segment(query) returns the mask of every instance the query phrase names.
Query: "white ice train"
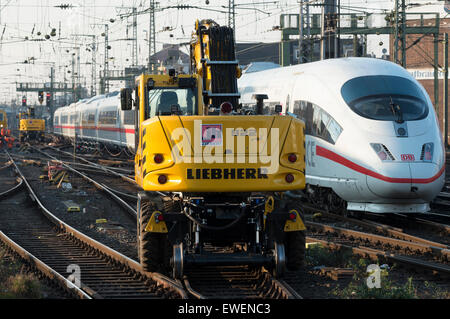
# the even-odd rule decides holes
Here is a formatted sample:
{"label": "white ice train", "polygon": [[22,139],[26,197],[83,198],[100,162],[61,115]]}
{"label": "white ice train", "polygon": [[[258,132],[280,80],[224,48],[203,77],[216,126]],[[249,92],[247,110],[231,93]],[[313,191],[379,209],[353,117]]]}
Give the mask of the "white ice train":
{"label": "white ice train", "polygon": [[135,127],[134,110],[128,111],[121,111],[120,96],[119,91],[94,97],[90,99],[83,100],[65,107],[59,108],[55,111],[54,118],[54,133],[62,136],[66,138],[74,139],[76,133],[78,142],[93,146],[102,145],[111,147],[134,149],[135,141]]}
{"label": "white ice train", "polygon": [[304,120],[306,125],[306,195],[315,202],[336,208],[346,208],[350,211],[359,211],[377,213],[404,213],[425,212],[430,209],[429,204],[443,188],[445,175],[445,153],[436,114],[427,92],[405,69],[388,61],[365,58],[334,59],[246,74],[238,81],[243,106],[255,105],[253,94],[267,94],[269,98],[265,102],[265,112],[274,112],[275,105],[282,105],[283,113],[292,114]]}
{"label": "white ice train", "polygon": [[[269,99],[265,101],[265,112],[273,113],[276,105],[282,105],[284,114],[297,116],[306,122],[306,168],[307,188],[305,194],[316,203],[333,208],[345,208],[351,211],[361,211],[377,213],[398,212],[404,213],[429,211],[429,203],[442,189],[445,176],[445,153],[435,111],[425,90],[406,70],[395,64],[383,60],[362,58],[347,58],[329,60],[244,74],[238,83],[243,107],[255,105],[254,94],[267,94]],[[120,107],[120,95],[118,91],[110,94],[95,97],[57,110],[54,117],[54,130],[56,134],[73,139],[76,133],[78,141],[94,145],[101,144],[134,149],[135,141],[134,111],[122,111]]]}

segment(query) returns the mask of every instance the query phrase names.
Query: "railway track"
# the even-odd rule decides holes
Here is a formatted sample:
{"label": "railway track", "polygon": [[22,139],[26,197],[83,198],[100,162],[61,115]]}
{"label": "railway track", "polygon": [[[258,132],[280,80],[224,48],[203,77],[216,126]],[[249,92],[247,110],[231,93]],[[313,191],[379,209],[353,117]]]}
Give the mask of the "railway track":
{"label": "railway track", "polygon": [[448,263],[450,259],[450,249],[438,247],[426,244],[406,241],[382,236],[318,223],[306,222],[309,233],[309,240],[322,243],[329,247],[340,247],[351,250],[356,253],[373,257],[383,257],[415,267],[432,271],[446,276],[450,276],[450,267]]}
{"label": "railway track", "polygon": [[[144,273],[138,263],[87,236],[60,220],[43,206],[41,201],[12,158],[10,158],[15,170],[25,185],[27,193],[20,192],[3,200],[1,207],[5,207],[0,214],[0,237],[4,244],[50,279],[58,281],[60,286],[81,298],[186,298],[187,295],[182,287],[170,279],[158,274]],[[81,282],[76,286],[71,283],[64,277],[68,270],[79,269]],[[29,197],[33,201],[32,205],[28,205],[27,209],[23,209],[24,205],[29,204]]]}
{"label": "railway track", "polygon": [[260,269],[250,269],[245,266],[234,266],[222,267],[203,267],[187,271],[184,281],[184,285],[191,295],[199,299],[208,299],[210,298],[219,299],[302,299],[303,298],[285,282],[274,278],[267,272]]}
{"label": "railway track", "polygon": [[[183,282],[185,290],[188,291],[191,297],[204,299],[209,298],[227,298],[231,299],[242,298],[251,298],[280,299],[301,298],[297,293],[281,281],[276,280],[269,273],[258,270],[250,270],[245,267],[238,267],[231,271],[229,267],[221,268],[200,268],[191,273],[187,273]],[[72,164],[67,164],[63,162],[65,168],[72,171],[98,187],[103,187],[103,191],[109,191],[117,196],[126,197],[130,194],[123,194],[85,175],[72,167]],[[34,147],[34,150],[49,159],[57,160],[54,156]],[[133,209],[134,218],[137,212]],[[133,195],[129,200],[135,200]],[[208,290],[209,287],[213,288]]]}
{"label": "railway track", "polygon": [[55,147],[50,146],[46,146],[40,149],[42,150],[47,148],[69,158],[73,158],[78,160],[104,171],[121,178],[135,185],[134,179],[127,175],[134,175],[134,170],[125,169],[110,167],[93,162],[87,159],[82,156],[74,154],[67,152]]}
{"label": "railway track", "polygon": [[[93,184],[97,188],[105,193],[109,196],[134,218],[136,218],[137,214],[136,210],[129,203],[124,200],[119,196],[117,194],[124,196],[128,195],[134,199],[131,195],[118,191],[106,185],[95,180],[82,172],[78,169],[76,169],[70,164],[61,161],[57,158],[45,152],[41,149],[33,147],[33,149],[47,158],[57,161],[61,162],[64,168],[83,178],[85,180]],[[126,176],[125,175],[105,169],[107,173],[121,178]]]}
{"label": "railway track", "polygon": [[[320,213],[325,219],[336,220],[343,223],[344,227],[338,227],[330,223],[305,221],[308,231],[309,237],[306,239],[310,242],[317,242],[329,248],[349,250],[354,254],[373,259],[378,259],[382,258],[418,269],[426,270],[446,276],[450,276],[450,267],[448,263],[450,260],[450,250],[448,245],[433,241],[420,237],[405,233],[402,229],[388,225],[380,224],[370,220],[361,220],[336,214],[307,205],[303,205],[304,210],[314,213]],[[300,283],[288,275],[287,283],[290,282],[295,289]],[[352,229],[357,227],[359,230]]]}
{"label": "railway track", "polygon": [[[421,243],[444,248],[449,248],[448,245],[430,240],[414,235],[406,233],[403,228],[396,227],[389,225],[379,223],[372,220],[364,220],[348,217],[312,207],[308,205],[302,205],[303,208],[308,211],[314,213],[320,213],[321,217],[323,217],[343,222],[348,224],[352,224],[368,231],[381,235],[407,241]],[[398,217],[403,218],[402,222],[405,222],[405,218],[408,218],[409,215],[392,214],[383,216],[383,219],[379,218],[375,219],[378,221],[389,222],[390,219]],[[445,230],[445,226],[441,225],[427,225],[429,226],[433,226],[433,229]],[[375,218],[380,216],[371,216]],[[366,217],[370,217],[368,214]],[[414,219],[414,221],[419,222]]]}

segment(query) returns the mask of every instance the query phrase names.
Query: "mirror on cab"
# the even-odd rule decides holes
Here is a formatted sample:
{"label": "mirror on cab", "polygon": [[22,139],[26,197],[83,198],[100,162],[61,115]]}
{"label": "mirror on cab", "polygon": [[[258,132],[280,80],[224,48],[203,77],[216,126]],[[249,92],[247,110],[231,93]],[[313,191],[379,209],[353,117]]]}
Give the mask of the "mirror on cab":
{"label": "mirror on cab", "polygon": [[276,115],[280,115],[282,112],[282,105],[275,105],[275,109],[274,112]]}
{"label": "mirror on cab", "polygon": [[123,88],[120,93],[121,103],[121,107],[122,111],[128,111],[132,109],[133,102],[132,95],[132,89],[128,88]]}

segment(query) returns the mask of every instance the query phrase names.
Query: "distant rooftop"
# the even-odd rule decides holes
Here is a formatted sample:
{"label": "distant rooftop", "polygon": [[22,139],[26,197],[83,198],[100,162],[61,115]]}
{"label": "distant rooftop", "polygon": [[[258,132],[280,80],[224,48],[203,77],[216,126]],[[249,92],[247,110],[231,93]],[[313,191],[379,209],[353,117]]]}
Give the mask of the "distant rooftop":
{"label": "distant rooftop", "polygon": [[279,68],[280,66],[281,65],[271,62],[252,62],[243,69],[243,73],[249,73],[262,71],[270,69]]}

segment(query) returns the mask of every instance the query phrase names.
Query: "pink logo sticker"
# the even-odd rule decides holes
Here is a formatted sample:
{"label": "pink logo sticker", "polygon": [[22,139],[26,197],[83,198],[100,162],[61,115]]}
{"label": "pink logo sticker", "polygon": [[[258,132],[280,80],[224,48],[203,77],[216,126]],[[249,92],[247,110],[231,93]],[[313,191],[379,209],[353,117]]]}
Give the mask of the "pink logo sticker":
{"label": "pink logo sticker", "polygon": [[202,124],[202,146],[222,146],[223,142],[222,125],[220,124]]}

